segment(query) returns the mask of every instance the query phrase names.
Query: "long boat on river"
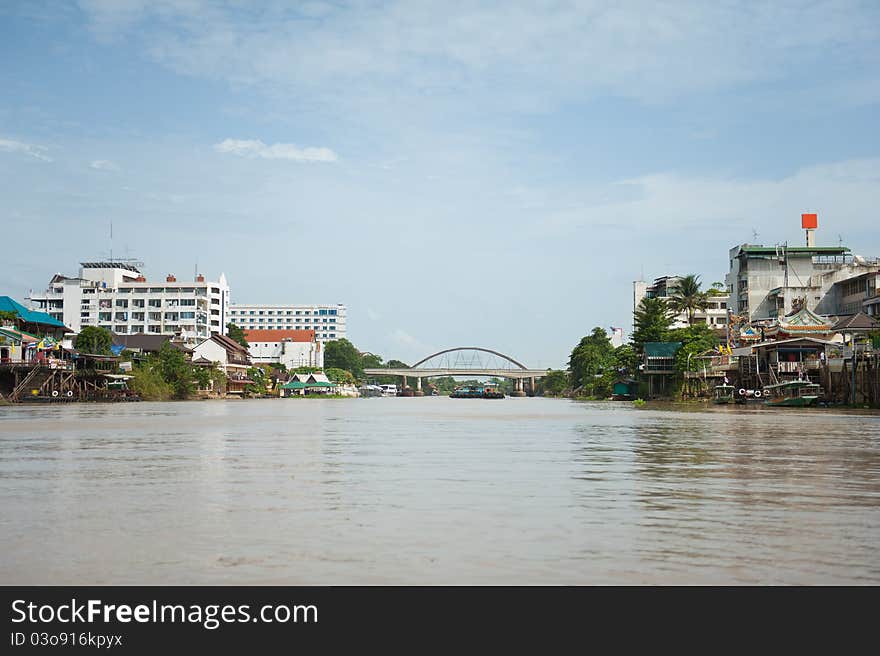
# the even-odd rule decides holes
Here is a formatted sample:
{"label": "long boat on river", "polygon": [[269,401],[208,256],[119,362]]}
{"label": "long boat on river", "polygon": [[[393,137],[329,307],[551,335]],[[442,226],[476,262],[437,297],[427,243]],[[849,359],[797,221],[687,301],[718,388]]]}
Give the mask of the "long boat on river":
{"label": "long boat on river", "polygon": [[815,405],[821,395],[821,386],[808,380],[800,380],[788,381],[764,387],[763,394],[765,398],[765,404],[769,406],[786,407],[805,407]]}

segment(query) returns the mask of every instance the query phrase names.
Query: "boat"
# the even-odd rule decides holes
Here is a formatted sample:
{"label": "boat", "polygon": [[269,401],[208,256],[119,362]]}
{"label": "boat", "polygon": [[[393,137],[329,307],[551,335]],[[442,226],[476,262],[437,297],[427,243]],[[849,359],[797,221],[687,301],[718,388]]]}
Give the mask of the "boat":
{"label": "boat", "polygon": [[713,403],[718,404],[729,404],[735,402],[735,390],[734,386],[727,384],[715,385]]}
{"label": "boat", "polygon": [[504,394],[500,391],[496,385],[487,384],[483,386],[462,386],[456,387],[454,391],[450,394],[450,398],[478,398],[493,399],[504,398]]}
{"label": "boat", "polygon": [[398,389],[396,385],[392,384],[384,384],[379,386],[382,391],[381,396],[386,397],[396,397],[398,394]]}
{"label": "boat", "polygon": [[358,388],[358,391],[361,397],[369,398],[372,397],[379,397],[383,396],[383,390],[381,386],[375,385],[365,384]]}
{"label": "boat", "polygon": [[798,379],[799,380],[788,381],[765,387],[763,393],[766,405],[780,407],[805,407],[815,405],[821,395],[821,389],[819,385],[808,380]]}

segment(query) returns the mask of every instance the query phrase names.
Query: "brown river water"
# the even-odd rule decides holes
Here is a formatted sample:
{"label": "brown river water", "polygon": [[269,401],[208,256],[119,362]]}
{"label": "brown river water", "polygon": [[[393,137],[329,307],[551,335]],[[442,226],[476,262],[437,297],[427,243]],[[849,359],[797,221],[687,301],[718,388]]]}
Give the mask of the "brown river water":
{"label": "brown river water", "polygon": [[0,584],[800,584],[880,584],[880,416],[828,410],[746,408],[640,409],[624,403],[587,403],[548,399],[460,400],[439,397],[330,400],[272,400],[0,407]]}

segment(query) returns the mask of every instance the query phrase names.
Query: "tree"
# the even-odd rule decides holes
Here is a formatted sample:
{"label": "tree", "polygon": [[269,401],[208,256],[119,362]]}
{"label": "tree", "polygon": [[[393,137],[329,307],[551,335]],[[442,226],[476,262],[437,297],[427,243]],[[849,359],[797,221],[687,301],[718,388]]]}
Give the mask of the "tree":
{"label": "tree", "polygon": [[617,366],[618,374],[632,376],[636,374],[639,359],[638,355],[632,345],[628,344],[623,344],[615,349],[614,354]]}
{"label": "tree", "polygon": [[581,339],[570,355],[569,364],[571,383],[574,388],[584,387],[588,393],[593,393],[597,377],[610,370],[612,373],[616,373],[615,368],[614,350],[606,331],[602,328],[596,326],[590,334]]}
{"label": "tree", "polygon": [[227,336],[247,349],[249,345],[244,334],[244,330],[231,322],[227,324]]}
{"label": "tree", "polygon": [[543,395],[550,396],[555,396],[560,395],[569,387],[569,373],[559,370],[548,370],[546,375],[538,381],[539,392]]}
{"label": "tree", "polygon": [[699,371],[704,364],[695,357],[702,355],[716,347],[718,343],[718,339],[711,328],[705,324],[696,324],[688,327],[670,331],[668,335],[668,341],[681,342],[682,346],[677,352],[675,358],[675,368],[679,371]]}
{"label": "tree", "polygon": [[173,346],[170,341],[165,341],[157,352],[151,359],[151,364],[160,374],[165,382],[172,386],[174,398],[184,399],[191,395],[194,390],[194,378],[193,367],[181,350]]}
{"label": "tree", "polygon": [[708,296],[711,297],[727,296],[728,294],[725,284],[723,282],[717,281],[718,282],[713,282],[711,288],[707,292]]}
{"label": "tree", "polygon": [[362,357],[360,353],[349,340],[342,338],[337,340],[325,343],[324,364],[325,368],[338,368],[348,371],[353,374],[356,379],[360,379],[363,375],[363,370]]}
{"label": "tree", "polygon": [[363,353],[361,359],[361,364],[364,369],[369,368],[380,368],[384,366],[382,357],[371,353]]}
{"label": "tree", "polygon": [[634,331],[631,338],[633,346],[637,352],[642,353],[644,342],[664,341],[671,324],[669,308],[665,299],[661,298],[643,298],[634,314]]}
{"label": "tree", "polygon": [[5,325],[11,325],[15,327],[19,326],[20,320],[17,313],[10,311],[0,311],[0,326]]}
{"label": "tree", "polygon": [[251,395],[263,396],[267,394],[267,384],[269,381],[269,377],[264,369],[260,367],[251,367],[247,369],[247,377],[254,382],[248,383],[245,387],[245,392]]}
{"label": "tree", "polygon": [[701,290],[700,276],[692,274],[690,274],[680,279],[669,301],[669,305],[671,309],[677,312],[687,312],[688,324],[693,325],[694,315],[696,311],[705,309],[708,305],[708,294]]}
{"label": "tree", "polygon": [[355,381],[353,375],[348,371],[337,368],[327,368],[325,371],[326,376],[331,381],[340,384],[354,384]]}
{"label": "tree", "polygon": [[105,328],[94,326],[85,326],[76,337],[73,344],[75,349],[80,352],[98,355],[108,355],[111,353],[112,335],[110,331]]}

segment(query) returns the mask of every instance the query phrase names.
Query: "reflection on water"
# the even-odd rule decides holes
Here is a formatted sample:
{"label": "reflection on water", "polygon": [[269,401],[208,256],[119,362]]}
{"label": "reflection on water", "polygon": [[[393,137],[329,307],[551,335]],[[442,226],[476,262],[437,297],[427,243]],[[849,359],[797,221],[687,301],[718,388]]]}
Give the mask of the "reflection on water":
{"label": "reflection on water", "polygon": [[489,400],[393,399],[107,404],[0,408],[0,583],[279,583],[879,583],[880,576],[880,417],[825,411],[717,408],[694,411],[635,409],[627,405],[534,399]]}

